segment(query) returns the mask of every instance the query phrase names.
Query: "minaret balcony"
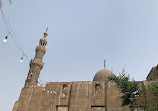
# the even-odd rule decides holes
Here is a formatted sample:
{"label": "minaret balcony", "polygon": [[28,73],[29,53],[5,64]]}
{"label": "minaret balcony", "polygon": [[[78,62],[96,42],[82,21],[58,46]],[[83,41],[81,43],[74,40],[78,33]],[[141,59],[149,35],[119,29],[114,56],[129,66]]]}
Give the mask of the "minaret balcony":
{"label": "minaret balcony", "polygon": [[31,59],[30,63],[30,67],[34,66],[32,67],[37,66],[41,69],[43,68],[44,63],[39,59]]}
{"label": "minaret balcony", "polygon": [[37,46],[36,48],[36,52],[39,51],[43,52],[45,55],[46,51],[46,48],[43,46]]}

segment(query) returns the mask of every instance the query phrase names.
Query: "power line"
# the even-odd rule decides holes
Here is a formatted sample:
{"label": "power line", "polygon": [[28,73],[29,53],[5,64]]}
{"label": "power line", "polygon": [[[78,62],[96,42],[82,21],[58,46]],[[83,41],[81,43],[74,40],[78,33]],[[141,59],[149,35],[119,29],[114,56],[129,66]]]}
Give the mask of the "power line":
{"label": "power line", "polygon": [[4,18],[6,21],[6,22],[9,26],[9,27],[13,33],[15,38],[17,41],[20,47],[23,52],[24,53],[25,53],[17,37],[16,36],[16,35],[13,30],[5,15],[2,10],[2,13],[4,17]]}
{"label": "power line", "polygon": [[13,3],[11,2],[13,1],[9,0],[10,5]]}
{"label": "power line", "polygon": [[[29,62],[29,59],[24,50],[21,44],[16,35],[9,22],[7,19],[7,18],[3,12],[2,8],[1,10],[0,8],[1,12],[3,21],[7,29],[8,33],[8,34],[5,38],[7,39],[9,35],[11,37],[13,41],[17,48],[23,55],[20,60],[21,63],[23,60],[24,55]],[[39,83],[44,83],[43,79],[40,77],[39,78]],[[48,29],[47,27],[46,32]]]}
{"label": "power line", "polygon": [[24,56],[28,59],[29,62],[29,59],[26,54],[21,45],[15,33],[12,28],[5,15],[3,12],[3,11],[1,12],[3,13],[5,20],[6,18],[6,21],[8,24],[10,28],[14,35],[14,36],[18,43],[20,47],[23,52]]}
{"label": "power line", "polygon": [[[22,46],[19,41],[18,38],[16,37],[16,35],[12,28],[9,22],[8,21],[4,13],[4,14],[2,9],[0,9],[1,10],[2,18],[5,25],[8,31],[9,35],[10,35],[14,43],[20,52],[23,54],[23,56],[25,56],[27,61],[28,60],[29,61],[29,59],[22,47]],[[12,30],[10,31],[10,29]],[[12,34],[13,33],[13,35]],[[14,36],[13,36],[14,35]]]}
{"label": "power line", "polygon": [[142,13],[140,9],[138,8],[134,2],[135,1],[128,0],[136,10],[141,16],[142,14]]}
{"label": "power line", "polygon": [[45,84],[45,80],[41,77],[39,75],[38,81],[39,79],[39,83],[44,84]]}

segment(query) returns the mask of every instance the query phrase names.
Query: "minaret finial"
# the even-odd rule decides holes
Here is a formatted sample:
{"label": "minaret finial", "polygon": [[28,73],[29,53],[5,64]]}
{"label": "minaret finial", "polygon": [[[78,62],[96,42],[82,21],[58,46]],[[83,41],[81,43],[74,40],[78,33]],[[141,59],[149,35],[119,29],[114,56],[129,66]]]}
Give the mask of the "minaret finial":
{"label": "minaret finial", "polygon": [[44,38],[46,38],[48,34],[47,32],[48,30],[48,26],[46,29],[46,32],[44,32]]}
{"label": "minaret finial", "polygon": [[106,66],[106,60],[104,60],[104,69]]}
{"label": "minaret finial", "polygon": [[48,26],[46,29],[46,33],[48,30]]}

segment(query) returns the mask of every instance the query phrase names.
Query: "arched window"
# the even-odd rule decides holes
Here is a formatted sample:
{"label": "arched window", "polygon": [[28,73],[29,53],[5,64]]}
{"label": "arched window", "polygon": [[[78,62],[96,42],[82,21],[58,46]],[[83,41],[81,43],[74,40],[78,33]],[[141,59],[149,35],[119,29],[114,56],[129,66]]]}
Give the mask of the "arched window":
{"label": "arched window", "polygon": [[64,84],[62,90],[62,98],[66,98],[68,93],[68,85],[66,84]]}
{"label": "arched window", "polygon": [[95,86],[95,95],[97,96],[101,96],[101,85],[97,83]]}

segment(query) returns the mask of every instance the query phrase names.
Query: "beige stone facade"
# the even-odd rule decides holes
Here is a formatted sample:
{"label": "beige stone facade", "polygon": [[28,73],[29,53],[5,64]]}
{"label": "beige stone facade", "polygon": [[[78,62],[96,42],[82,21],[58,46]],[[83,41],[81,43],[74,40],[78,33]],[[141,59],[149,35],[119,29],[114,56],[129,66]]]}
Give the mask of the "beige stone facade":
{"label": "beige stone facade", "polygon": [[[40,40],[39,46],[38,47],[37,45],[35,58],[31,60],[30,64],[30,68],[27,79],[26,80],[25,85],[21,92],[20,96],[18,100],[15,104],[12,111],[130,111],[128,107],[121,107],[122,100],[121,102],[120,96],[122,95],[114,82],[108,82],[106,77],[114,74],[110,71],[104,68],[104,69],[96,73],[96,74],[93,81],[85,81],[63,82],[48,82],[44,85],[38,86],[37,83],[41,68],[42,70],[43,64],[42,60],[46,51],[45,47],[47,43],[46,38],[47,34],[45,31],[44,35],[44,38]],[[158,105],[158,98],[156,98],[148,88],[148,84],[158,83],[158,81],[139,81],[140,89],[142,90],[142,94],[139,98],[139,102],[140,102],[142,106],[146,103],[150,105]],[[152,77],[152,72],[148,75]],[[151,80],[148,76],[146,80]]]}
{"label": "beige stone facade", "polygon": [[150,81],[158,81],[158,65],[155,67],[153,67],[147,77],[147,80]]}
{"label": "beige stone facade", "polygon": [[[130,110],[126,107],[121,107],[121,101],[120,97],[121,95],[118,88],[117,88],[115,83],[113,82],[100,82],[80,81],[81,82],[75,81],[77,82],[50,82],[46,84],[46,86],[27,86],[22,89],[21,94],[19,99],[15,104],[13,111],[128,111]],[[145,102],[151,105],[158,105],[158,98],[156,98],[148,88],[148,84],[150,84],[154,82],[141,81],[140,83],[141,89],[143,92],[142,96],[140,98],[141,103],[142,101],[142,106],[143,106]],[[98,89],[95,87],[99,85],[100,86]]]}

